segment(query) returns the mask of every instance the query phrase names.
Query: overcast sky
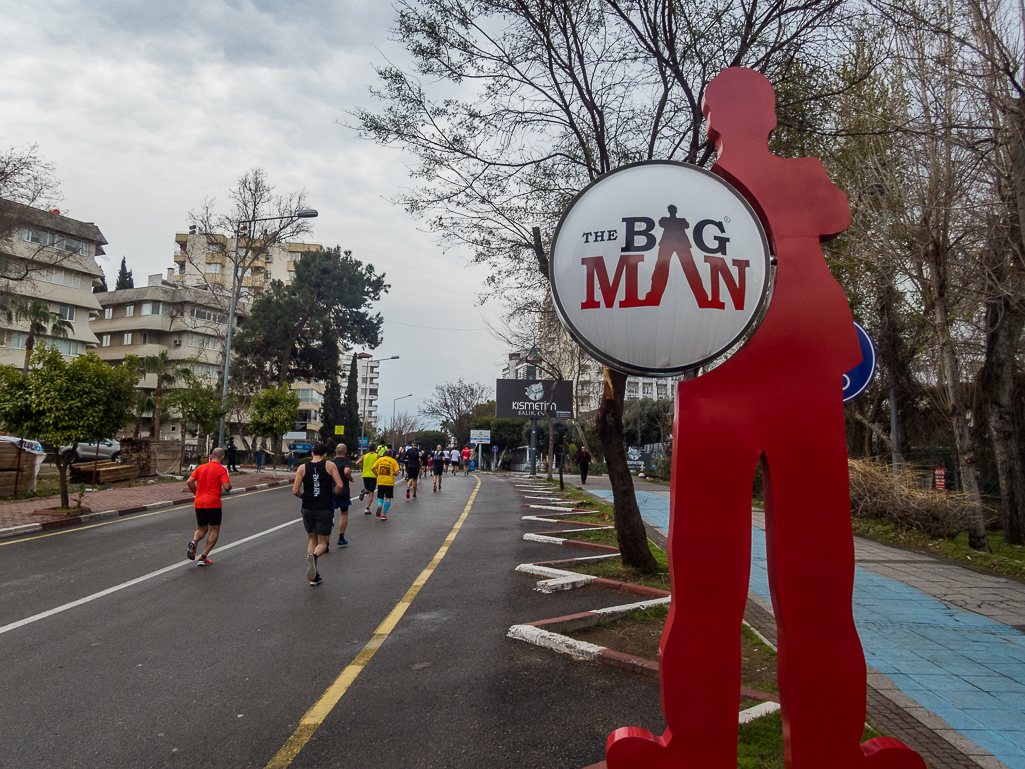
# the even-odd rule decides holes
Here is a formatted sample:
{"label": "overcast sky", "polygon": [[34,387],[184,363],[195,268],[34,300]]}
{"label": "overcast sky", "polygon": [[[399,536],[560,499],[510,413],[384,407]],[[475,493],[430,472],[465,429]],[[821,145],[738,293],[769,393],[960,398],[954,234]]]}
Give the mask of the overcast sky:
{"label": "overcast sky", "polygon": [[211,197],[226,211],[229,191],[245,170],[262,166],[279,194],[306,189],[309,203],[320,212],[308,241],[347,249],[385,273],[392,288],[376,308],[385,317],[383,342],[374,355],[401,357],[381,365],[380,414],[388,422],[397,396],[414,395],[398,402],[398,411],[415,413],[437,384],[462,378],[494,386],[508,350],[487,333],[477,298],[485,276],[484,268],[468,265],[464,254],[443,251],[423,226],[390,201],[409,181],[404,154],[363,140],[339,123],[351,122],[347,110],[374,104],[367,89],[374,81],[374,64],[405,61],[402,48],[390,40],[394,10],[382,0],[50,0],[1,0],[0,146],[36,145],[62,181],[64,211],[73,218],[96,223],[109,242],[102,265],[111,288],[123,255],[138,284],[173,265],[174,236],[188,227],[187,213]]}

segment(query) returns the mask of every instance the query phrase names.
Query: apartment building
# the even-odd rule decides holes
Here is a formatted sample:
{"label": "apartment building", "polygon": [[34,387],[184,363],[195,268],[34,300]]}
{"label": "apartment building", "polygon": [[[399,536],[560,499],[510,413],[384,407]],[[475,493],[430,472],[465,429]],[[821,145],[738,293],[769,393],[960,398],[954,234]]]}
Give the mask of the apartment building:
{"label": "apartment building", "polygon": [[84,353],[99,343],[88,322],[101,310],[92,288],[102,286],[104,274],[95,258],[104,254],[103,247],[107,242],[96,225],[62,216],[58,210],[46,211],[0,199],[0,300],[5,308],[15,313],[15,319],[8,321],[5,313],[0,313],[0,364],[23,366],[29,326],[17,317],[17,310],[33,300],[47,302],[49,308],[71,324],[67,337],[36,336],[36,344],[43,342],[55,345],[69,359]]}
{"label": "apartment building", "polygon": [[[160,274],[149,276],[146,287],[110,291],[96,295],[101,309],[91,326],[98,340],[97,354],[103,359],[113,364],[121,363],[129,354],[144,357],[166,351],[169,360],[181,362],[198,375],[219,381],[223,369],[224,349],[230,296],[218,287],[193,288],[172,280],[172,269],[166,278]],[[179,424],[168,421],[161,425],[160,439],[180,438]],[[139,383],[140,389],[154,389],[156,384],[156,374],[150,373]],[[242,302],[236,306],[236,324],[247,314],[248,303]]]}

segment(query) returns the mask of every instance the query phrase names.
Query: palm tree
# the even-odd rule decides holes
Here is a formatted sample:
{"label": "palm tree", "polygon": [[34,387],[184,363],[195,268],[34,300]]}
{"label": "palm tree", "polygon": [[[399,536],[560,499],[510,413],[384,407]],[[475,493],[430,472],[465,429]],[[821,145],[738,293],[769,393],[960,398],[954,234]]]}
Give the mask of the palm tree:
{"label": "palm tree", "polygon": [[20,308],[16,313],[18,319],[27,322],[28,328],[23,373],[27,374],[31,357],[37,337],[48,333],[54,337],[66,338],[73,327],[71,323],[63,318],[59,312],[52,312],[48,303],[34,298],[27,305]]}
{"label": "palm tree", "polygon": [[138,439],[140,435],[142,422],[145,413],[152,411],[155,404],[155,400],[153,394],[143,390],[138,390],[136,393],[136,403],[135,414],[136,418],[135,425],[133,432],[133,438]]}
{"label": "palm tree", "polygon": [[185,368],[177,361],[168,359],[167,351],[162,349],[159,353],[145,357],[142,362],[142,369],[144,374],[151,373],[156,373],[156,385],[153,395],[153,420],[151,424],[149,437],[154,439],[158,435],[161,413],[161,404],[164,387],[174,384],[181,376]]}

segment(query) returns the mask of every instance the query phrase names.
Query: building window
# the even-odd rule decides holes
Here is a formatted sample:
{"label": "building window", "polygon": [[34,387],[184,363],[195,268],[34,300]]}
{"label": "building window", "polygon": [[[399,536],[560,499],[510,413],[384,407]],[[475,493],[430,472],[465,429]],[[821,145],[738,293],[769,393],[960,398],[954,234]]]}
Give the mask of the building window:
{"label": "building window", "polygon": [[148,333],[143,331],[142,336],[142,342],[140,342],[144,345],[148,343]]}
{"label": "building window", "polygon": [[207,263],[205,267],[205,272],[209,274],[222,274],[222,264],[214,262],[216,263]]}
{"label": "building window", "polygon": [[124,311],[124,317],[133,317],[135,308],[133,304],[129,305],[126,305]]}
{"label": "building window", "polygon": [[637,399],[639,396],[639,388],[637,382],[627,382],[627,388],[626,397],[632,399]]}
{"label": "building window", "polygon": [[652,383],[648,382],[642,384],[643,396],[646,398],[652,398],[654,392]]}
{"label": "building window", "polygon": [[113,312],[113,308],[107,307],[109,308],[104,308],[104,312],[103,317],[106,321],[112,319]]}
{"label": "building window", "polygon": [[88,244],[84,241],[50,232],[32,229],[23,229],[23,240],[45,246],[51,246],[57,249],[85,256],[89,255]]}
{"label": "building window", "polygon": [[17,349],[25,349],[27,345],[27,334],[16,332],[11,335],[10,346]]}
{"label": "building window", "polygon": [[294,281],[295,277],[295,272],[293,271],[287,271],[287,279],[289,282]]}
{"label": "building window", "polygon": [[70,322],[74,322],[76,315],[76,308],[68,305],[58,305],[58,312],[63,319]]}
{"label": "building window", "polygon": [[668,397],[668,388],[666,384],[658,384],[657,386],[658,398],[661,399]]}
{"label": "building window", "polygon": [[123,345],[132,345],[132,332],[126,332],[123,336]]}
{"label": "building window", "polygon": [[219,350],[223,349],[223,344],[221,340],[215,338],[194,334],[189,334],[189,346],[204,349]]}
{"label": "building window", "polygon": [[111,334],[104,334],[101,338],[101,346],[106,347],[110,346],[111,338]]}
{"label": "building window", "polygon": [[226,324],[227,318],[227,314],[220,314],[210,310],[198,308],[193,308],[191,312],[192,317],[198,320],[206,320],[221,324]]}
{"label": "building window", "polygon": [[141,315],[145,316],[150,315],[157,315],[161,314],[161,302],[157,301],[154,302],[146,301],[142,303],[141,311]]}
{"label": "building window", "polygon": [[72,357],[80,355],[81,344],[80,342],[63,339],[59,339],[47,340],[49,343],[54,345],[62,355]]}
{"label": "building window", "polygon": [[301,260],[302,252],[294,252],[289,254],[290,258],[293,263],[297,263]]}
{"label": "building window", "polygon": [[75,288],[80,288],[81,282],[79,275],[75,273],[57,268],[48,268],[41,271],[39,275],[40,280],[56,285],[60,285]]}

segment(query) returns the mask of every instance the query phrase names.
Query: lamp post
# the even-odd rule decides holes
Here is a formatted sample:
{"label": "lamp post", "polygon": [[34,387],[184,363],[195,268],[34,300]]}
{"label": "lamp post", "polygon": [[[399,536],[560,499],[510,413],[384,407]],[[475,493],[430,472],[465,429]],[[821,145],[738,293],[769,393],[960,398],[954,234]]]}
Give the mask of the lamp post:
{"label": "lamp post", "polygon": [[363,446],[363,440],[365,436],[365,429],[367,417],[367,400],[369,388],[369,379],[370,365],[373,363],[379,363],[388,360],[399,359],[400,356],[391,356],[387,358],[377,359],[371,359],[370,353],[357,353],[357,358],[366,361],[366,374],[363,378],[367,380],[364,385],[363,390],[363,412],[361,420],[361,436],[359,449],[362,450]]}
{"label": "lamp post", "polygon": [[[282,216],[258,218],[239,221],[236,226],[233,262],[233,269],[231,293],[230,298],[225,349],[222,400],[222,409],[226,415],[228,394],[228,380],[231,346],[236,305],[236,294],[238,263],[238,246],[243,225],[251,225],[259,222],[283,220],[287,219],[314,218],[318,217],[318,211],[310,208],[300,209],[290,216]],[[220,417],[218,447],[223,447],[225,431],[225,414]]]}
{"label": "lamp post", "polygon": [[[407,398],[412,396],[414,394],[409,394],[405,396],[401,396],[397,398],[393,399],[393,415],[392,426],[393,434],[395,431],[396,409],[396,405],[398,400]],[[398,442],[397,437],[393,435],[393,442]]]}

